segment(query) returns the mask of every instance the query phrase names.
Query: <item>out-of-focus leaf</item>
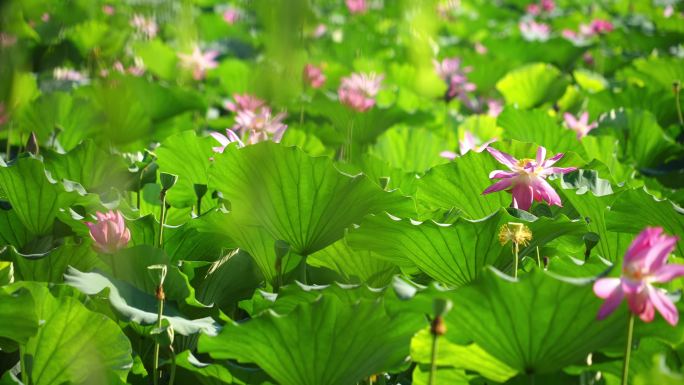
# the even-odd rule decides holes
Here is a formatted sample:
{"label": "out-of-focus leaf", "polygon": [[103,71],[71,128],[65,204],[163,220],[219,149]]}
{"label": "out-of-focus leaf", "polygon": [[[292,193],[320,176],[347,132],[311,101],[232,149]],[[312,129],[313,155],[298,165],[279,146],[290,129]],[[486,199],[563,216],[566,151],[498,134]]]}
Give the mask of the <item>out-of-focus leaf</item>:
{"label": "out-of-focus leaf", "polygon": [[517,105],[519,108],[526,109],[541,105],[546,102],[553,102],[562,95],[568,80],[563,78],[561,72],[552,65],[543,63],[534,63],[514,70],[510,72],[497,82],[496,87],[506,100],[507,104]]}

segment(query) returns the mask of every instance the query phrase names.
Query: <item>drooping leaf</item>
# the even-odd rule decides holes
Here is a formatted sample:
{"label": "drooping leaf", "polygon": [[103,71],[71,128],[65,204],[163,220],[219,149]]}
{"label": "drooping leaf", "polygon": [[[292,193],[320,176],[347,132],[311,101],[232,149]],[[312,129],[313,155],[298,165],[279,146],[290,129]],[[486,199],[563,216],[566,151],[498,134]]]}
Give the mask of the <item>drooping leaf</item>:
{"label": "drooping leaf", "polygon": [[[199,350],[219,359],[233,358],[241,362],[255,362],[281,385],[344,385],[358,381],[372,374],[390,370],[402,364],[408,353],[410,338],[422,323],[413,316],[397,315],[390,316],[383,309],[382,302],[363,300],[347,304],[334,295],[323,295],[314,303],[301,304],[292,312],[284,316],[268,312],[243,324],[229,323],[216,338],[200,337]],[[298,338],[305,334],[308,338]]]}
{"label": "drooping leaf", "polygon": [[18,343],[25,344],[29,338],[37,333],[39,326],[39,320],[36,311],[35,302],[29,290],[7,286],[0,290],[0,337],[12,340]]}
{"label": "drooping leaf", "polygon": [[61,283],[68,266],[72,266],[84,270],[90,270],[95,267],[102,267],[103,263],[99,260],[89,244],[82,244],[78,245],[63,245],[42,254],[36,254],[24,255],[13,249],[8,250],[9,256],[15,267],[15,277],[22,280],[31,281]]}

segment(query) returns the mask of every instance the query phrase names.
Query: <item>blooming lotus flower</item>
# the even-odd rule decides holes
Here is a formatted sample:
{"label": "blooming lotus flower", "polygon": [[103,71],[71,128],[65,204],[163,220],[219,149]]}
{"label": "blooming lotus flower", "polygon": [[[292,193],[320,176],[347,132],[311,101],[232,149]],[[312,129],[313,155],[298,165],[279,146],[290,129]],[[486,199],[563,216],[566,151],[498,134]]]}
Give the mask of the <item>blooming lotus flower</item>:
{"label": "blooming lotus flower", "polygon": [[341,84],[338,90],[338,96],[341,103],[359,112],[364,112],[375,106],[375,97],[379,91],[384,76],[372,73],[368,74],[362,73],[354,73],[349,77],[342,78]]}
{"label": "blooming lotus flower", "polygon": [[234,101],[225,101],[224,104],[225,108],[233,112],[246,111],[252,111],[254,112],[266,104],[264,101],[252,95],[246,93],[244,94],[233,94]]}
{"label": "blooming lotus flower", "polygon": [[111,5],[107,5],[107,4],[102,6],[102,12],[107,15],[110,16],[114,14],[115,12],[115,8]]}
{"label": "blooming lotus flower", "polygon": [[306,64],[303,72],[303,76],[305,83],[313,88],[320,88],[324,83],[326,79],[325,75],[324,75],[321,67],[314,66],[313,64]]}
{"label": "blooming lotus flower", "polygon": [[541,6],[544,11],[548,12],[552,12],[555,8],[555,2],[552,0],[541,0],[540,3]]}
{"label": "blooming lotus flower", "polygon": [[211,132],[210,135],[220,143],[220,146],[211,147],[213,151],[219,153],[223,153],[226,147],[231,143],[238,143],[239,148],[245,146],[243,142],[240,138],[234,131],[230,129],[226,129],[226,136],[218,132]]}
{"label": "blooming lotus flower", "polygon": [[551,167],[563,157],[564,153],[559,153],[546,160],[546,149],[539,145],[535,159],[523,159],[519,160],[508,154],[499,151],[491,147],[485,149],[499,162],[507,166],[511,171],[494,170],[489,175],[489,179],[502,179],[485,190],[482,195],[498,191],[506,190],[512,193],[513,201],[513,207],[528,211],[534,201],[544,201],[551,205],[562,206],[560,197],[545,179],[549,175],[558,173],[563,174],[576,170],[576,167]]}
{"label": "blooming lotus flower", "polygon": [[86,82],[88,79],[84,74],[78,71],[68,68],[57,67],[53,69],[53,77],[57,80],[70,81],[82,83]]}
{"label": "blooming lotus flower", "polygon": [[236,123],[232,129],[237,131],[243,139],[247,138],[246,143],[251,144],[271,139],[276,143],[280,141],[287,127],[282,121],[286,116],[283,112],[273,116],[269,108],[263,107],[257,112],[247,110],[239,111],[235,119]]}
{"label": "blooming lotus flower", "polygon": [[477,53],[481,55],[485,55],[488,51],[487,47],[485,46],[480,42],[476,42],[474,45],[474,48]]}
{"label": "blooming lotus flower", "polygon": [[87,222],[86,223],[90,230],[90,235],[94,242],[93,247],[96,251],[106,254],[111,254],[122,248],[126,247],[131,237],[129,229],[126,228],[125,221],[120,211],[110,211],[107,213],[96,212],[97,223]]}
{"label": "blooming lotus flower", "polygon": [[134,27],[138,33],[147,38],[150,39],[154,38],[157,34],[158,30],[158,26],[155,20],[151,18],[147,18],[139,14],[135,14],[131,20],[130,25]]}
{"label": "blooming lotus flower", "polygon": [[564,119],[567,127],[577,133],[577,138],[580,139],[588,134],[590,131],[598,126],[598,123],[596,122],[589,124],[589,114],[585,111],[580,115],[579,119],[575,118],[572,114],[566,112],[564,115]]}
{"label": "blooming lotus flower", "polygon": [[487,106],[488,108],[487,113],[488,115],[496,118],[502,112],[504,107],[501,101],[494,99],[490,99],[488,100],[487,101]]}
{"label": "blooming lotus flower", "polygon": [[240,17],[240,11],[234,8],[230,8],[223,12],[222,17],[223,15],[223,20],[230,25],[234,25]]}
{"label": "blooming lotus flower", "polygon": [[181,65],[185,68],[191,69],[193,72],[193,78],[196,80],[202,80],[205,76],[206,70],[218,67],[218,64],[214,59],[219,55],[219,51],[211,50],[203,53],[198,46],[195,46],[191,54],[183,54],[179,53],[178,55],[181,60]]}
{"label": "blooming lotus flower", "polygon": [[473,69],[470,67],[465,67],[461,68],[461,62],[459,58],[446,58],[441,61],[433,60],[433,64],[438,76],[447,83],[448,88],[444,98],[449,101],[457,97],[468,106],[472,108],[472,104],[468,95],[468,93],[475,91],[476,85],[468,81],[466,74]]}
{"label": "blooming lotus flower", "polygon": [[[474,151],[479,153],[485,150],[489,145],[497,140],[496,137],[486,142],[482,142],[469,131],[465,130],[463,138],[459,140],[459,146],[460,156],[465,155],[469,151]],[[459,155],[451,151],[444,151],[440,153],[441,157],[453,160]]]}
{"label": "blooming lotus flower", "polygon": [[670,18],[674,13],[674,8],[672,4],[668,4],[664,9],[663,12],[663,16],[666,18]]}
{"label": "blooming lotus flower", "polygon": [[622,269],[622,274],[620,278],[603,278],[596,281],[593,287],[595,294],[599,297],[606,300],[600,309],[598,315],[598,319],[603,319],[615,310],[626,296],[629,308],[632,313],[639,316],[644,322],[652,322],[656,308],[667,322],[674,326],[678,321],[678,311],[664,290],[654,287],[651,283],[663,283],[684,275],[684,265],[674,264],[667,264],[667,259],[677,243],[678,238],[664,234],[662,228],[648,227],[639,234],[630,245],[624,257]]}
{"label": "blooming lotus flower", "polygon": [[368,9],[368,5],[366,0],[346,0],[345,2],[348,9],[352,14],[361,14],[365,13]]}
{"label": "blooming lotus flower", "polygon": [[542,23],[538,23],[533,20],[528,21],[519,23],[519,28],[522,35],[525,40],[530,41],[540,41],[542,42],[548,40],[550,36],[550,27],[546,24]]}
{"label": "blooming lotus flower", "polygon": [[538,16],[541,12],[541,6],[535,3],[530,3],[526,8],[526,13],[533,16]]}

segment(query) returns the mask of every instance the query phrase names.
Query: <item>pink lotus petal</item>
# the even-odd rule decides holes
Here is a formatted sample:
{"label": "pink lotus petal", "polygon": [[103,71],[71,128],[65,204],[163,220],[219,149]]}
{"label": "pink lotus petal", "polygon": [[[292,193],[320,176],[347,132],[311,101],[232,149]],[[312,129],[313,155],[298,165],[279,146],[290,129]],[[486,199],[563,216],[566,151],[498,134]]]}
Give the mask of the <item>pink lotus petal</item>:
{"label": "pink lotus petal", "polygon": [[507,166],[512,169],[518,165],[518,160],[510,155],[499,151],[491,147],[488,147],[487,150],[498,162]]}
{"label": "pink lotus petal", "polygon": [[607,299],[616,289],[620,289],[621,284],[621,280],[618,278],[602,278],[595,281],[593,286],[593,290],[596,295],[600,298]]}
{"label": "pink lotus petal", "polygon": [[614,311],[615,311],[622,301],[624,294],[620,288],[621,287],[617,287],[606,299],[606,300],[603,304],[599,310],[597,318],[600,320],[606,317]]}
{"label": "pink lotus petal", "polygon": [[507,178],[497,182],[485,189],[482,194],[484,195],[487,194],[494,192],[505,190],[511,187],[513,181],[511,178]]}
{"label": "pink lotus petal", "polygon": [[656,282],[668,282],[674,279],[679,277],[684,276],[684,265],[676,264],[665,264],[656,270],[654,275]]}
{"label": "pink lotus petal", "polygon": [[648,291],[648,295],[649,299],[652,304],[669,324],[673,326],[677,325],[678,319],[678,312],[676,307],[666,295],[661,290],[649,286]]}
{"label": "pink lotus petal", "polygon": [[513,207],[526,211],[529,210],[533,202],[534,194],[532,186],[524,184],[519,184],[514,186],[513,187],[512,191],[513,203]]}

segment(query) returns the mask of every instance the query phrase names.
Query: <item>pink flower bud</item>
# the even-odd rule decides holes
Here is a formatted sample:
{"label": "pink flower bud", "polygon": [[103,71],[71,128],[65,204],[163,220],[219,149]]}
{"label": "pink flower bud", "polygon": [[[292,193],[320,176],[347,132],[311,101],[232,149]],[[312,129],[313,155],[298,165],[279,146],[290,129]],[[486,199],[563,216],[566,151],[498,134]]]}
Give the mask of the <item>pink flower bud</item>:
{"label": "pink flower bud", "polygon": [[131,237],[129,229],[125,226],[125,221],[120,211],[110,211],[107,213],[96,212],[97,223],[87,222],[86,223],[90,230],[90,235],[94,242],[93,247],[97,252],[105,254],[111,254],[121,249],[126,247]]}

